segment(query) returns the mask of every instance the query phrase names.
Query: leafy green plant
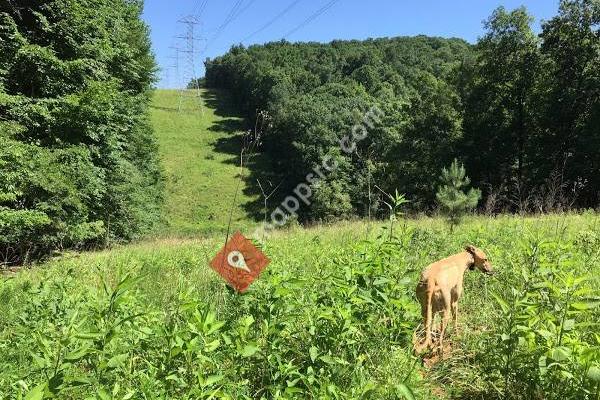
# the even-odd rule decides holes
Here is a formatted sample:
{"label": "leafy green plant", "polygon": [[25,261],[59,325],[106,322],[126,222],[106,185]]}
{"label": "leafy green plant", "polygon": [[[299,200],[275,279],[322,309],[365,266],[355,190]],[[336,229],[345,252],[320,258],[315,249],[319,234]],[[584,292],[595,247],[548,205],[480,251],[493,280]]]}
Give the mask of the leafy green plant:
{"label": "leafy green plant", "polygon": [[596,389],[595,366],[600,358],[598,335],[581,333],[596,330],[600,324],[595,318],[595,310],[600,304],[600,298],[596,297],[591,285],[591,277],[583,272],[569,255],[572,251],[572,245],[533,238],[520,244],[525,264],[518,268],[521,284],[510,288],[507,295],[493,295],[501,311],[499,324],[501,328],[497,334],[500,345],[489,350],[492,354],[496,354],[499,370],[503,376],[504,398],[519,398],[521,392],[535,398],[543,393],[546,398],[596,399],[592,396]]}
{"label": "leafy green plant", "polygon": [[[273,236],[262,246],[273,262],[242,296],[227,287],[205,264],[206,256],[222,245],[220,240],[153,242],[59,259],[9,278],[0,278],[0,395],[5,399],[31,398],[125,399],[144,398],[340,398],[427,399],[462,398],[516,399],[531,398],[597,400],[600,336],[597,332],[600,311],[596,277],[589,273],[598,267],[594,249],[587,248],[594,235],[580,233],[593,230],[597,215],[548,216],[525,220],[512,217],[472,218],[466,227],[450,236],[441,219],[395,220],[391,237],[387,220],[374,230],[359,222],[283,232]],[[427,366],[411,352],[413,333],[421,318],[413,287],[422,267],[468,242],[475,243],[489,255],[499,278],[485,278],[478,274],[466,274],[460,315],[461,333],[450,336],[449,358]]]}
{"label": "leafy green plant", "polygon": [[393,236],[393,230],[394,224],[399,216],[403,215],[403,212],[401,211],[401,207],[410,202],[405,196],[404,194],[399,194],[396,188],[394,195],[389,194],[382,191],[389,201],[383,201],[389,211],[389,237],[392,238]]}

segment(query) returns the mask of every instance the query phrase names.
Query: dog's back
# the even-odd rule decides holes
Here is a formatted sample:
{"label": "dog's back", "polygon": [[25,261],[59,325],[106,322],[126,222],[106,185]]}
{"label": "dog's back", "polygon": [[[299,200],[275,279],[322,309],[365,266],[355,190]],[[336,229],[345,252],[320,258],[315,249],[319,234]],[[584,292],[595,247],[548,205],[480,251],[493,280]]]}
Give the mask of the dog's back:
{"label": "dog's back", "polygon": [[427,301],[427,294],[428,290],[432,290],[432,315],[444,310],[444,303],[439,286],[441,284],[447,285],[451,288],[460,283],[462,276],[459,270],[461,263],[464,263],[464,253],[459,253],[435,262],[427,266],[422,272],[416,288],[416,295],[421,305],[423,316],[425,316]]}

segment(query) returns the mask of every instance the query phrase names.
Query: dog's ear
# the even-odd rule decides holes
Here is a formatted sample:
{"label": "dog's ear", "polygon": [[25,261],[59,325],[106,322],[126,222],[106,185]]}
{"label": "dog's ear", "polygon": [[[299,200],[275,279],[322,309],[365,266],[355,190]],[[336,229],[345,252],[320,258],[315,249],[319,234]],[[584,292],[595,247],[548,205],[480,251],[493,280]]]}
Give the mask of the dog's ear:
{"label": "dog's ear", "polygon": [[467,245],[465,248],[465,250],[473,255],[475,255],[476,249],[473,245]]}

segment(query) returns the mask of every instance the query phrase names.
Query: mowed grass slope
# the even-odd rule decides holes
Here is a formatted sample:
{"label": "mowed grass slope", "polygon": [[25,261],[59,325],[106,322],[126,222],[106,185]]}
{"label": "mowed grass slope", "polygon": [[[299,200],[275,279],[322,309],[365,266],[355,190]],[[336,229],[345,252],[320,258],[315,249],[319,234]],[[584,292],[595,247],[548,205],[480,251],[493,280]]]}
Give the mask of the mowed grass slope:
{"label": "mowed grass slope", "polygon": [[[243,126],[242,120],[235,115],[231,106],[231,99],[226,92],[201,90],[202,104],[199,104],[191,91],[186,94],[180,108],[180,92],[175,90],[156,90],[151,109],[154,129],[158,139],[160,154],[166,176],[166,199],[163,228],[159,231],[158,235],[190,236],[224,232],[227,226],[230,210],[233,204],[232,217],[232,229],[242,229],[252,225],[251,204],[257,197],[248,195],[247,180],[248,171],[239,169],[239,154],[241,149]],[[241,173],[242,180],[236,203],[232,202]]]}

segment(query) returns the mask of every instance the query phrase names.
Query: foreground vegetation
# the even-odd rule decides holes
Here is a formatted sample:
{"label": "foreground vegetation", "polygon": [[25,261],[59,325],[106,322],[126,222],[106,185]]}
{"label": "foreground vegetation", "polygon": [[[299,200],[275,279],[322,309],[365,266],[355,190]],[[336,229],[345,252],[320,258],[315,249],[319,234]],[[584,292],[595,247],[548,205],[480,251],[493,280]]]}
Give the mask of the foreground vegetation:
{"label": "foreground vegetation", "polygon": [[[245,296],[232,292],[206,264],[222,244],[220,239],[148,242],[104,252],[72,255],[0,281],[0,397],[40,399],[49,397],[114,399],[133,398],[383,398],[550,399],[597,399],[600,388],[599,279],[600,218],[591,212],[580,215],[558,215],[535,218],[468,218],[452,235],[440,219],[397,221],[393,226],[359,222],[278,232],[261,245],[273,262]],[[461,303],[461,332],[451,339],[450,357],[428,368],[412,355],[412,335],[421,320],[413,293],[417,274],[427,263],[462,249],[467,242],[485,248],[499,274],[490,278],[475,272],[467,274],[465,296]]]}

